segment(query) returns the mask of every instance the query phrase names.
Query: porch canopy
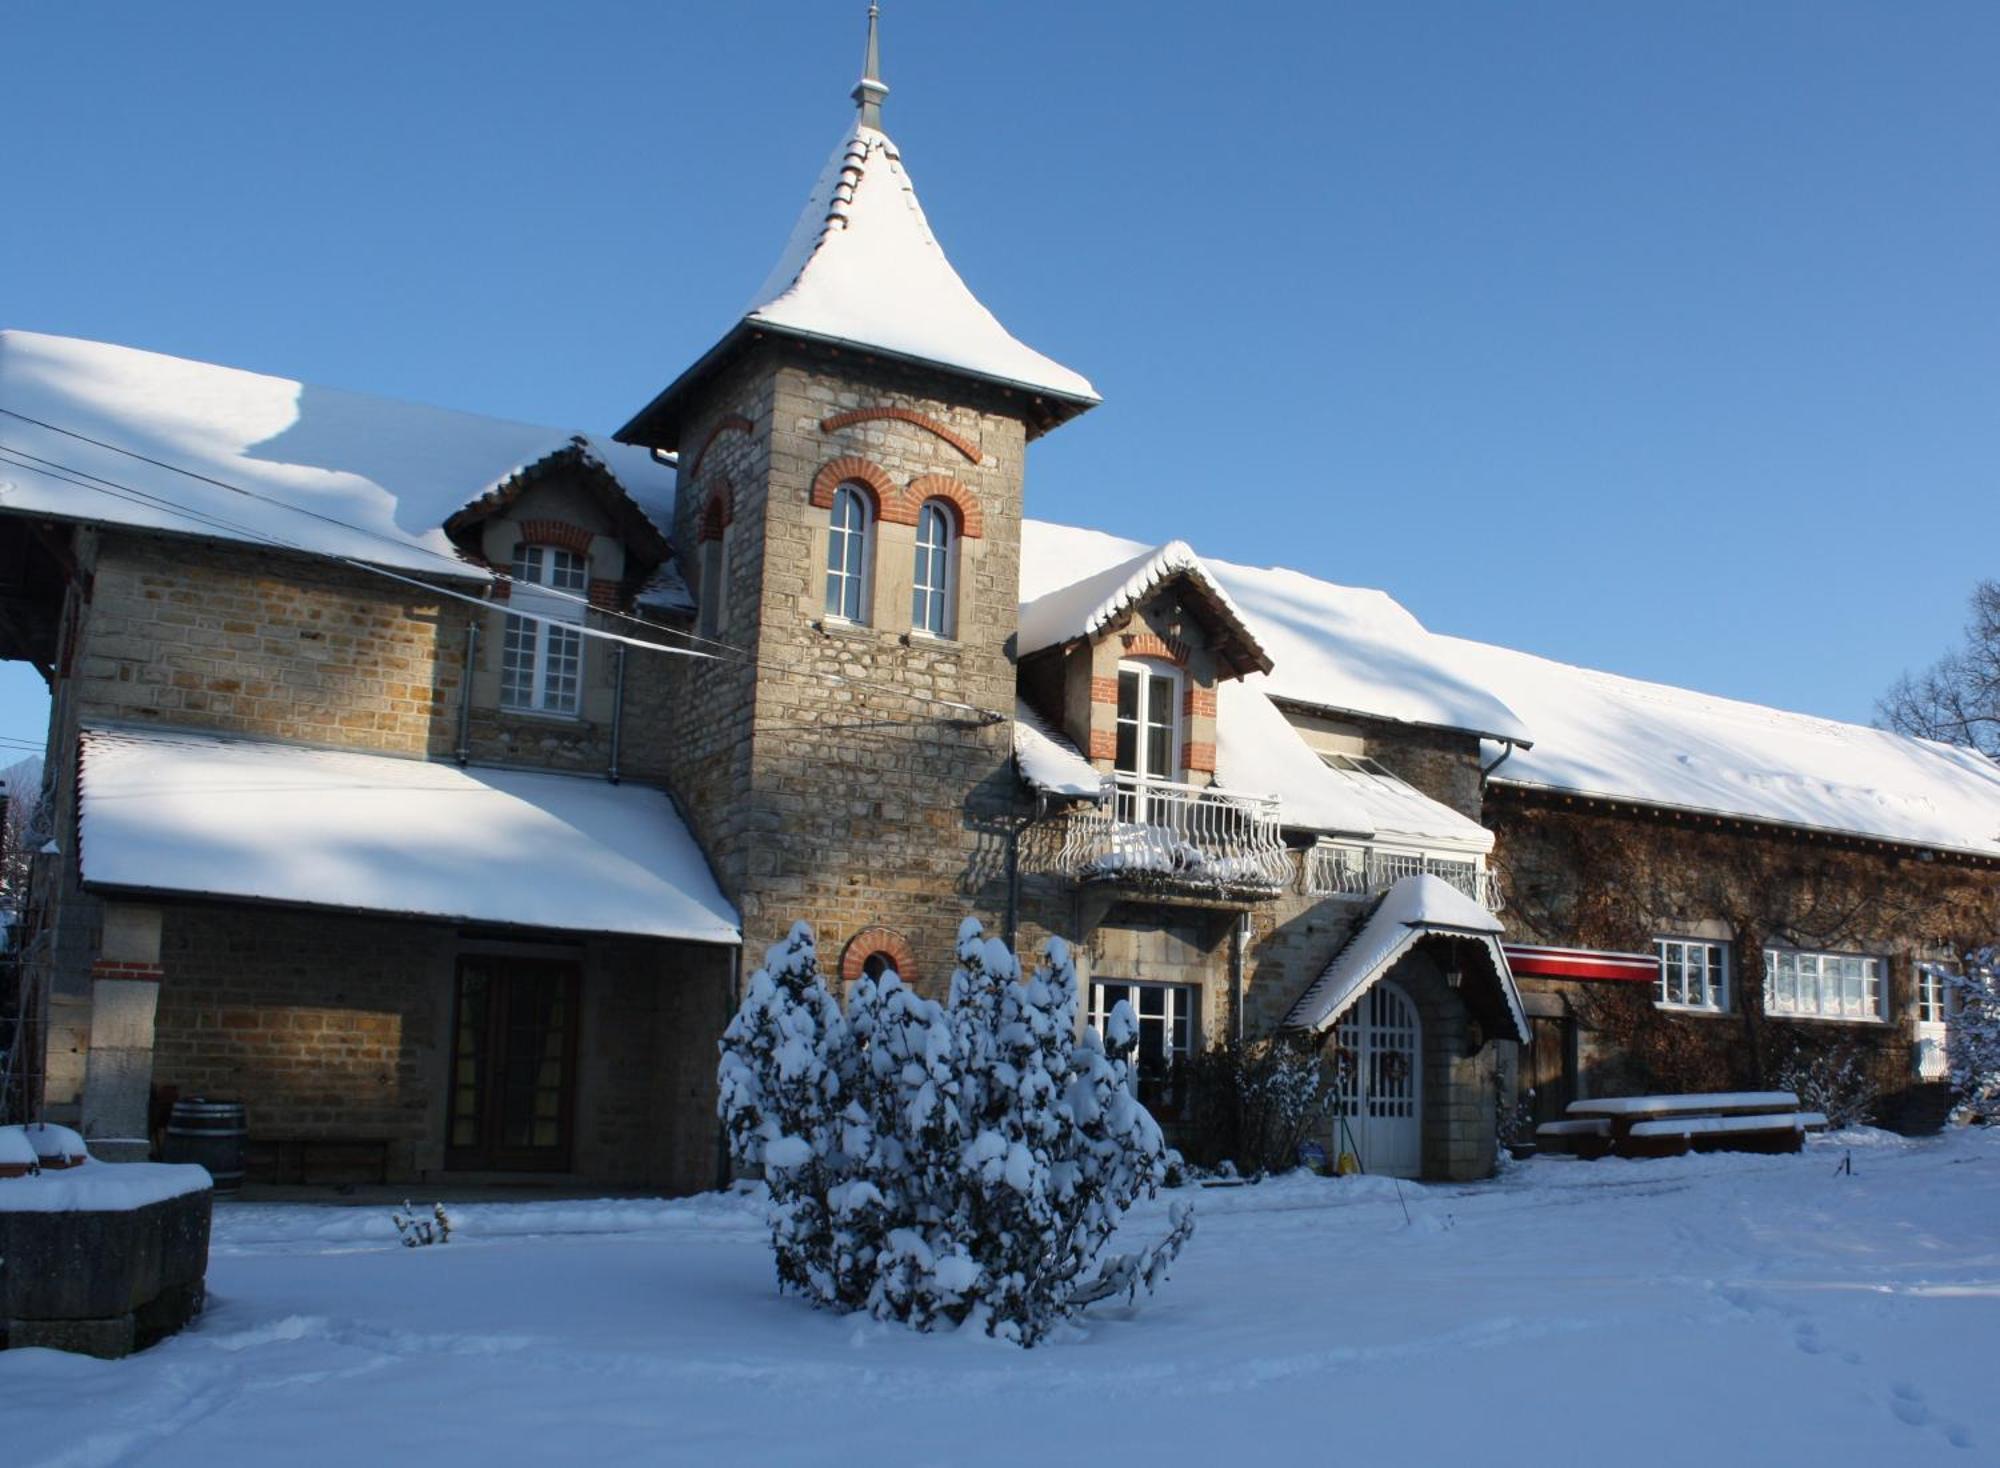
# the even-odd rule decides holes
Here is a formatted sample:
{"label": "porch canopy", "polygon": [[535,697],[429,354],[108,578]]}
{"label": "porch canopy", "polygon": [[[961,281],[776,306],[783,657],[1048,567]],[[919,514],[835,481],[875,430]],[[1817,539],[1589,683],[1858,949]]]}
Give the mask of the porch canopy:
{"label": "porch canopy", "polygon": [[591,777],[472,768],[380,755],[319,750],[198,734],[96,728],[82,733],[79,785],[79,869],[86,887],[527,927],[729,944],[740,942],[739,920],[670,799],[658,790]]}
{"label": "porch canopy", "polygon": [[1402,957],[1427,939],[1451,939],[1482,954],[1490,971],[1483,983],[1468,981],[1462,991],[1466,1004],[1491,1032],[1510,1032],[1524,1045],[1530,1038],[1528,1023],[1499,937],[1503,925],[1486,909],[1439,877],[1427,873],[1403,877],[1392,885],[1369,916],[1290,1011],[1284,1024],[1317,1032],[1327,1029],[1376,981],[1387,974]]}

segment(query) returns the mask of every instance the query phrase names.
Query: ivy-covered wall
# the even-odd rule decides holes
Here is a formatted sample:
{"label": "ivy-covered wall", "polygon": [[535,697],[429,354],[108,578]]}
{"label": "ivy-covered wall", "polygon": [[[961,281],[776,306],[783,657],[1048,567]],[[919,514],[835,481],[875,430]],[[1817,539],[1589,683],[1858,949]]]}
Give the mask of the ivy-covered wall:
{"label": "ivy-covered wall", "polygon": [[[1578,1030],[1582,1090],[1593,1095],[1765,1088],[1802,1057],[1851,1062],[1883,1098],[1877,1117],[1888,1124],[1919,1124],[1942,1106],[1937,1087],[1918,1087],[1914,1049],[1916,962],[1950,956],[2000,933],[2000,865],[1857,841],[1698,817],[1612,808],[1493,783],[1488,792],[1485,820],[1499,838],[1494,860],[1507,894],[1508,941],[1648,953],[1660,937],[1687,937],[1727,943],[1731,970],[1727,1008],[1716,1015],[1659,1008],[1651,985],[1523,979],[1520,985],[1536,1010],[1572,1021]],[[1880,1023],[1779,1017],[1764,1011],[1765,946],[1873,955],[1884,963],[1885,1015]]]}

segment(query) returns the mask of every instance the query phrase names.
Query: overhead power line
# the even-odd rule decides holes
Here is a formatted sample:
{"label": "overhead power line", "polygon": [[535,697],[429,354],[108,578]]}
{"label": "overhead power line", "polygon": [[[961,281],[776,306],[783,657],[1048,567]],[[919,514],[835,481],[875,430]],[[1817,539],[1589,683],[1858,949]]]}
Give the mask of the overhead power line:
{"label": "overhead power line", "polygon": [[[507,586],[531,586],[538,597],[571,603],[597,614],[702,646],[682,646],[633,637],[547,615],[523,611],[345,555],[315,549],[255,527],[92,472],[0,441],[0,461],[132,503],[147,506],[226,534],[332,562],[478,608],[576,632],[598,640],[701,660],[723,662],[795,674],[800,670],[767,662],[745,647],[669,628],[618,610],[594,606],[588,598],[484,568],[493,581]],[[384,542],[406,552],[414,550],[464,572],[469,564],[432,548],[368,528],[12,410],[0,407],[1,414],[281,509]],[[948,709],[984,726],[1006,721],[1007,714],[889,684],[825,670],[808,670],[815,676],[837,684]]]}

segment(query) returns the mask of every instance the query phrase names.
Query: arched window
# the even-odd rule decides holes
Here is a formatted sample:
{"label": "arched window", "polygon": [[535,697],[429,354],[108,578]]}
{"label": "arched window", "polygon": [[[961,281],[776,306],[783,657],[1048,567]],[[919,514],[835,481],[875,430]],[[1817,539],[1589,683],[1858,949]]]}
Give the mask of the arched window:
{"label": "arched window", "polygon": [[917,631],[942,638],[952,636],[952,607],[955,576],[954,557],[954,527],[951,511],[943,501],[933,500],[922,505],[917,522],[913,584],[912,627]]}
{"label": "arched window", "polygon": [[825,608],[829,616],[857,623],[867,622],[867,582],[871,559],[872,519],[865,494],[849,484],[837,489],[830,508]]}
{"label": "arched window", "polygon": [[[583,650],[580,630],[509,614],[504,624],[501,675],[501,704],[505,708],[573,716],[579,708]],[[523,544],[517,548],[512,567],[513,584],[510,605],[521,611],[574,624],[583,623],[583,609],[576,597],[588,589],[587,567],[583,557],[563,547]],[[551,588],[568,596],[552,596],[537,588]]]}

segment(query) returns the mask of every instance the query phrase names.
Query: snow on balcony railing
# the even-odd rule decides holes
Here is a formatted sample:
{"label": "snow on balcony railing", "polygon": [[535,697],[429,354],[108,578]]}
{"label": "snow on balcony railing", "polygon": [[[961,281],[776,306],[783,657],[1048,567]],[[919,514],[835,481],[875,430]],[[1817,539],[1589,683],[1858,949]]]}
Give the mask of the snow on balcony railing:
{"label": "snow on balcony railing", "polygon": [[1293,878],[1291,858],[1281,839],[1277,798],[1244,795],[1222,789],[1156,781],[1121,773],[1106,777],[1100,803],[1071,811],[1059,860],[1063,872],[1082,880],[1132,879],[1221,888],[1283,889]]}
{"label": "snow on balcony railing", "polygon": [[1326,842],[1309,850],[1304,863],[1305,890],[1310,894],[1379,895],[1403,877],[1426,873],[1439,877],[1492,911],[1500,911],[1503,904],[1498,882],[1473,859]]}

